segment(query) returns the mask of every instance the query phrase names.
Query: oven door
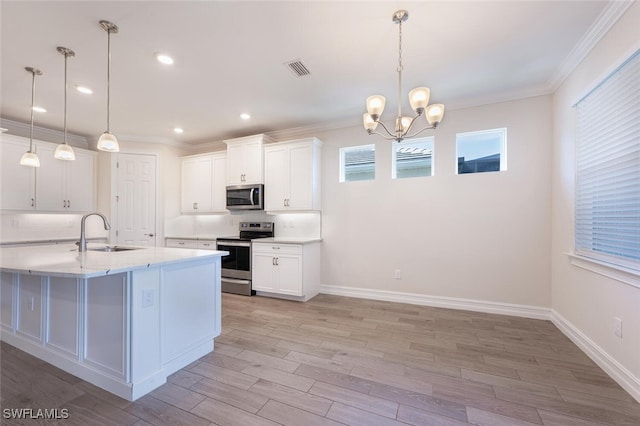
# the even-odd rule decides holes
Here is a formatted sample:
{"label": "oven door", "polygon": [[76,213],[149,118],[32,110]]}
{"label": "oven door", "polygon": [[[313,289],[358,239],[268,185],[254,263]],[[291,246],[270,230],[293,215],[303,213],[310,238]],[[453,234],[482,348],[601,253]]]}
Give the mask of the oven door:
{"label": "oven door", "polygon": [[217,240],[217,249],[229,252],[229,255],[221,257],[221,276],[227,278],[233,278],[245,280],[251,280],[251,241],[222,240]]}
{"label": "oven door", "polygon": [[258,184],[256,185],[250,185],[228,186],[226,189],[226,207],[230,210],[263,210],[263,198],[264,200],[263,189],[264,189],[262,184]]}

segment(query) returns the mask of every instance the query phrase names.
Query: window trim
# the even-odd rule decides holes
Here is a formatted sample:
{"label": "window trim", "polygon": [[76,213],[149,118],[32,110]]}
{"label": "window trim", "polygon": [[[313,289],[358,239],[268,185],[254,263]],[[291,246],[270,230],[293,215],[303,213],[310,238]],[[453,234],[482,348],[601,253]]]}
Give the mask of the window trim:
{"label": "window trim", "polygon": [[[435,175],[435,136],[423,136],[425,137],[416,138],[409,141],[403,142],[392,141],[391,146],[391,180],[397,180],[419,178],[426,178],[431,177]],[[416,143],[420,142],[431,142],[431,175],[421,176],[399,177],[397,175],[397,145],[404,143]]]}
{"label": "window trim", "polygon": [[454,165],[455,175],[471,175],[489,173],[491,172],[459,173],[458,165],[458,137],[465,135],[473,135],[471,134],[479,135],[493,133],[500,130],[502,134],[500,145],[500,169],[492,172],[504,172],[508,170],[507,165],[507,127],[498,127],[496,128],[474,131],[456,133],[455,138],[455,148]]}
{"label": "window trim", "polygon": [[365,149],[371,149],[375,154],[376,148],[376,144],[362,144],[364,145],[359,145],[343,147],[339,148],[339,183],[354,182],[367,182],[375,180],[376,158],[374,153],[374,178],[365,180],[353,180],[355,181],[346,180],[345,165],[345,154],[350,151],[353,151]]}

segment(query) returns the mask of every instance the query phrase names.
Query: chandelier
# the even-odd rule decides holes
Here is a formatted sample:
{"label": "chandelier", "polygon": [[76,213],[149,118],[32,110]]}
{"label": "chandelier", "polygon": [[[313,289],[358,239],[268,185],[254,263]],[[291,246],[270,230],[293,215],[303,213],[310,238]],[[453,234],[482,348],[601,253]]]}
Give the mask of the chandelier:
{"label": "chandelier", "polygon": [[[429,105],[430,91],[429,87],[419,87],[414,89],[409,92],[409,99],[411,107],[416,115],[412,117],[402,115],[401,102],[402,70],[402,23],[408,19],[408,12],[405,10],[398,10],[393,14],[392,19],[399,27],[399,43],[398,66],[397,70],[398,74],[398,110],[393,133],[380,120],[386,101],[385,97],[381,95],[375,95],[368,97],[366,102],[367,112],[363,114],[363,124],[368,134],[376,134],[388,140],[396,140],[398,143],[405,139],[414,137],[425,130],[431,129],[435,129],[442,120],[444,113],[444,104],[435,104]],[[429,125],[421,129],[410,135],[414,122],[424,114]],[[379,123],[386,132],[386,135],[375,131]]]}

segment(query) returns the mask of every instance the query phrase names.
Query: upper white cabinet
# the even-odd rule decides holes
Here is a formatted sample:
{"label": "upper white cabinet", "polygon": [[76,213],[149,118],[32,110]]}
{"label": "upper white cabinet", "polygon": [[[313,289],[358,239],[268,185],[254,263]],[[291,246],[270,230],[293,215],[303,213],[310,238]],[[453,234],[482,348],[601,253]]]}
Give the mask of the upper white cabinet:
{"label": "upper white cabinet", "polygon": [[32,210],[52,212],[83,212],[95,210],[95,177],[97,153],[92,151],[74,147],[76,161],[66,161],[55,159],[54,155],[57,144],[40,141],[34,141],[34,149],[40,160],[40,167],[36,168],[19,165],[20,158],[29,148],[29,139],[11,135],[3,135],[0,146],[2,194],[0,208],[7,210]]}
{"label": "upper white cabinet", "polygon": [[321,209],[320,173],[321,161],[321,150],[322,142],[315,138],[310,138],[293,141],[271,144],[265,147],[265,210],[272,212],[295,211],[316,211]]}
{"label": "upper white cabinet", "polygon": [[1,136],[0,149],[0,158],[1,162],[0,173],[1,194],[0,197],[0,208],[10,210],[35,210],[35,168],[19,165],[21,156],[29,149],[29,141],[24,138],[4,134]]}
{"label": "upper white cabinet", "polygon": [[226,188],[227,158],[226,153],[209,153],[211,154],[196,155],[182,158],[182,186],[181,209],[182,213],[201,213],[222,212],[226,212],[226,200],[225,196]]}
{"label": "upper white cabinet", "polygon": [[263,163],[263,145],[271,141],[266,135],[261,134],[252,136],[223,141],[227,144],[227,174],[226,185],[229,186],[249,184],[260,184],[264,183]]}
{"label": "upper white cabinet", "polygon": [[95,202],[94,179],[96,156],[95,152],[74,148],[76,160],[72,161],[57,160],[54,156],[57,145],[37,141],[36,146],[41,165],[36,171],[36,210],[49,211],[80,212],[91,211],[95,209]]}

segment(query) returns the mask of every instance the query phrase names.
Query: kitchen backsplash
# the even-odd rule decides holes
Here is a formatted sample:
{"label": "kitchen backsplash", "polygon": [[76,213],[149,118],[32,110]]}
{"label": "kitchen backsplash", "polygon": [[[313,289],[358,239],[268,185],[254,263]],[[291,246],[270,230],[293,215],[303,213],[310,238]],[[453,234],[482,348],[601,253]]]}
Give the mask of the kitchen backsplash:
{"label": "kitchen backsplash", "polygon": [[[15,213],[3,211],[0,214],[0,242],[5,243],[11,242],[68,239],[72,238],[79,239],[80,233],[80,225],[82,214],[58,214],[26,213]],[[86,222],[86,234],[88,238],[104,237],[108,237],[107,231],[103,229],[102,221],[97,218],[95,220],[89,219]]]}
{"label": "kitchen backsplash", "polygon": [[275,222],[275,237],[321,237],[321,215],[317,213],[310,213],[288,214],[269,215],[263,212],[243,212],[234,214],[212,215],[183,215],[167,220],[165,224],[165,236],[172,237],[200,236],[211,237],[233,236],[238,234],[239,222]]}

